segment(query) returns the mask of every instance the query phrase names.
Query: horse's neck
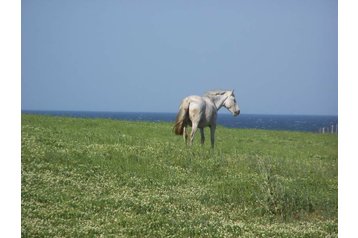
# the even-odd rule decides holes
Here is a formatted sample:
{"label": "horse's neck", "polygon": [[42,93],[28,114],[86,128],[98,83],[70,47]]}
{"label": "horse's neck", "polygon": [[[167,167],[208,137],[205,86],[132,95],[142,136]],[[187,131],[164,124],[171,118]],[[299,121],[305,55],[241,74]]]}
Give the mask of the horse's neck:
{"label": "horse's neck", "polygon": [[225,95],[218,95],[211,98],[212,101],[215,105],[218,111],[221,107],[222,107],[224,103],[227,98],[227,96]]}

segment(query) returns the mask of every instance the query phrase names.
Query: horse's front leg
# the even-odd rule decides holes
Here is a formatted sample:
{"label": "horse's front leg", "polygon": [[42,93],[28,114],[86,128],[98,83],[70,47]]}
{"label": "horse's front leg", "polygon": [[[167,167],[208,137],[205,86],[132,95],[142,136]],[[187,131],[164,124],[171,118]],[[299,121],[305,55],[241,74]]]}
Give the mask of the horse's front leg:
{"label": "horse's front leg", "polygon": [[201,137],[201,144],[203,145],[205,141],[204,130],[204,128],[198,128],[200,129]]}
{"label": "horse's front leg", "polygon": [[212,125],[210,126],[211,140],[211,147],[214,148],[215,137],[215,133],[216,125]]}

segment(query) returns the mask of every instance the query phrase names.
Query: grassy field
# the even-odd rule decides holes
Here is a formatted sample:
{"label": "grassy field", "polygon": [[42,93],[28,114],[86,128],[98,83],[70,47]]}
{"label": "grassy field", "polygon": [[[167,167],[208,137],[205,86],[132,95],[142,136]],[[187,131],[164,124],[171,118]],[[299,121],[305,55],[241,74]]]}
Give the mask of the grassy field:
{"label": "grassy field", "polygon": [[173,135],[171,130],[173,125],[169,123],[132,122],[100,119],[80,119],[22,114],[22,237],[337,237],[338,231],[337,217],[338,203],[338,139],[336,135],[264,130],[218,128],[216,135],[216,149],[210,150],[209,130],[205,130],[207,139],[205,146],[200,146],[200,133],[198,133],[193,148],[185,147],[182,137]]}

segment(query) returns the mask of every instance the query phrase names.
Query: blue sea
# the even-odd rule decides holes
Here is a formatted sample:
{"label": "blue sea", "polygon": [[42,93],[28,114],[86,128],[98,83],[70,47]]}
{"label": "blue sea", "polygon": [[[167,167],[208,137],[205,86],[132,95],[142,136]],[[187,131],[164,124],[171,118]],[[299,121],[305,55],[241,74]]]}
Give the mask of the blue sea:
{"label": "blue sea", "polygon": [[[298,115],[270,115],[248,114],[241,114],[237,117],[234,117],[230,114],[218,114],[218,124],[230,128],[246,128],[257,129],[280,130],[296,131],[319,132],[338,132],[338,116],[320,116]],[[101,112],[79,111],[45,111],[23,110],[22,113],[33,114],[37,114],[72,117],[89,118],[105,118],[121,120],[139,121],[162,122],[174,122],[176,117],[176,113],[159,113],[137,112]]]}

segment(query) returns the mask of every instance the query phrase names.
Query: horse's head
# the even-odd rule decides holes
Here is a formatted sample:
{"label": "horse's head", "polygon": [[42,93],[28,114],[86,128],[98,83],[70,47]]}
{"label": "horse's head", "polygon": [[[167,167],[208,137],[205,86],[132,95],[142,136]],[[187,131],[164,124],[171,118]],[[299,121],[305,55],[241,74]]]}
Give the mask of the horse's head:
{"label": "horse's head", "polygon": [[238,103],[236,101],[234,93],[234,90],[230,91],[228,91],[228,96],[224,102],[223,106],[229,110],[234,116],[238,116],[240,113],[240,109]]}

